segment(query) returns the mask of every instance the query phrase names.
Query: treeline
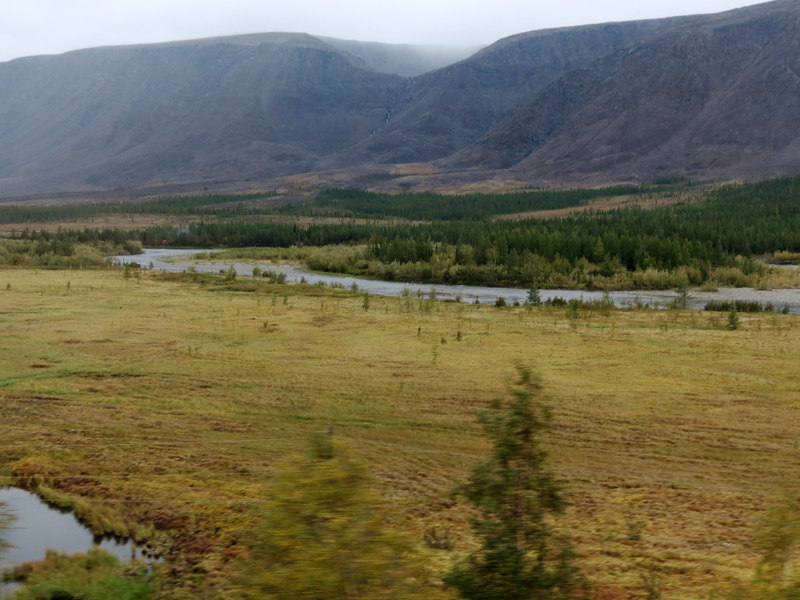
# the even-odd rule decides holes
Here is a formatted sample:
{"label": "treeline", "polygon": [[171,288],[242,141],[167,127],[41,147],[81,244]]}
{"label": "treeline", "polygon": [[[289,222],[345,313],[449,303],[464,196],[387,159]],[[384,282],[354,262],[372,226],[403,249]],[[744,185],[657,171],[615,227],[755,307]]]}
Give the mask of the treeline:
{"label": "treeline", "polygon": [[128,215],[143,214],[185,216],[190,215],[236,217],[270,214],[313,216],[321,213],[350,217],[390,217],[414,220],[478,220],[496,215],[582,206],[591,201],[615,196],[652,194],[677,189],[686,183],[648,186],[620,186],[596,189],[548,190],[531,190],[511,193],[454,195],[405,193],[397,194],[376,193],[358,189],[330,189],[319,194],[316,199],[304,204],[277,204],[266,206],[250,205],[251,201],[277,197],[277,192],[246,194],[177,196],[144,201],[103,203],[61,206],[0,206],[0,224],[26,224],[75,221],[113,215]]}
{"label": "treeline", "polygon": [[498,215],[543,210],[549,210],[582,206],[595,200],[626,195],[650,194],[663,191],[667,186],[617,186],[597,189],[583,188],[557,191],[553,190],[536,190],[496,194],[479,193],[456,195],[447,195],[427,193],[404,193],[396,194],[376,193],[358,189],[333,189],[322,192],[309,206],[331,209],[338,215],[396,217],[412,220],[478,220]]}
{"label": "treeline", "polygon": [[[699,285],[709,280],[720,285],[753,286],[770,273],[756,255],[791,256],[800,251],[800,177],[725,187],[706,193],[706,200],[647,210],[631,206],[602,213],[587,213],[560,219],[499,220],[481,219],[444,220],[395,225],[379,220],[363,223],[297,225],[292,223],[202,222],[178,229],[164,226],[117,234],[95,230],[68,233],[81,243],[95,243],[93,236],[118,236],[117,245],[131,238],[149,247],[269,247],[363,245],[361,252],[319,253],[307,259],[311,268],[396,280],[499,285],[529,285],[627,289],[655,289],[684,284]],[[426,204],[438,202],[442,197],[409,194],[394,197],[398,216],[419,220]],[[584,194],[619,194],[621,187],[604,190],[526,193],[530,198],[556,194],[564,202],[581,202]],[[376,195],[356,190],[342,192],[353,210],[366,210]],[[489,211],[526,194],[483,195],[476,207]],[[446,203],[465,200],[461,197],[447,197],[441,215],[448,210]],[[173,207],[183,206],[178,198]]]}
{"label": "treeline", "polygon": [[[305,227],[289,223],[251,223],[243,222],[229,223],[203,222],[190,225],[184,228],[175,228],[167,226],[154,226],[143,230],[127,232],[146,247],[168,246],[185,247],[278,247],[303,246],[322,246],[335,244],[364,243],[374,235],[388,235],[396,229],[390,226],[346,224],[316,224]],[[411,235],[412,227],[406,227],[407,235]]]}
{"label": "treeline", "polygon": [[707,201],[648,210],[632,207],[559,219],[510,221],[466,220],[415,225],[339,224],[302,226],[278,223],[202,223],[189,226],[188,231],[155,227],[142,232],[138,237],[146,245],[166,240],[168,244],[201,246],[212,245],[232,247],[306,245],[318,246],[345,243],[370,243],[372,257],[383,262],[415,262],[429,259],[431,243],[460,247],[459,264],[504,263],[512,253],[530,252],[549,260],[559,257],[572,261],[584,258],[595,264],[616,258],[626,269],[671,268],[690,265],[699,261],[722,267],[738,254],[745,257],[779,251],[800,252],[800,179],[785,179],[723,188],[710,194]]}
{"label": "treeline", "polygon": [[301,226],[283,223],[199,223],[185,229],[151,228],[137,234],[143,245],[173,245],[191,247],[323,246],[345,244],[365,245],[361,255],[320,254],[313,261],[312,268],[390,279],[471,284],[524,285],[537,281],[544,286],[612,287],[622,289],[671,287],[682,282],[698,286],[710,278],[721,285],[751,285],[766,273],[764,264],[752,256],[777,251],[800,252],[800,179],[786,179],[756,184],[726,187],[709,194],[708,201],[647,210],[634,207],[551,220],[498,221],[486,220],[439,221],[415,225],[337,224]]}
{"label": "treeline", "polygon": [[80,268],[106,266],[112,266],[111,256],[123,254],[139,254],[142,249],[141,243],[130,236],[127,232],[109,229],[103,230],[87,230],[81,231],[39,232],[26,230],[12,239],[0,239],[0,265],[49,267],[54,268]]}
{"label": "treeline", "polygon": [[[8,205],[0,206],[0,224],[26,224],[76,221],[111,215],[126,215],[145,214],[182,216],[187,215],[212,215],[224,211],[228,217],[253,214],[259,212],[239,205],[244,202],[275,197],[275,192],[250,194],[226,195],[176,196],[141,202],[117,202],[60,206],[56,205],[44,206]],[[216,208],[217,205],[229,205],[224,208]]]}
{"label": "treeline", "polygon": [[[95,245],[104,244],[123,250],[127,247],[132,250],[129,254],[137,254],[141,249],[141,244],[137,241],[139,234],[113,228],[86,228],[82,230],[64,229],[60,228],[56,231],[38,230],[27,228],[10,236],[11,239],[33,241],[40,245],[48,243],[59,244],[91,244]],[[117,252],[118,255],[125,252]]]}

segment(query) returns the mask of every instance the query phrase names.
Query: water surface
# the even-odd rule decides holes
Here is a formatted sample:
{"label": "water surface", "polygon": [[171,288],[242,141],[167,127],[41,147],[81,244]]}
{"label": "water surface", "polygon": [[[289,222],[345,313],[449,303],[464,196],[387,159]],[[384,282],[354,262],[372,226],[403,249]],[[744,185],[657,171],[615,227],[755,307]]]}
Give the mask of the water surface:
{"label": "water surface", "polygon": [[[41,560],[45,557],[47,548],[66,553],[85,552],[96,545],[125,561],[135,555],[142,558],[142,551],[136,549],[132,542],[109,536],[95,536],[88,528],[81,524],[69,510],[60,510],[47,504],[34,494],[17,488],[0,487],[0,501],[15,518],[4,537],[13,546],[4,552],[0,560],[0,571],[6,567],[24,562]],[[14,584],[0,585],[0,594],[7,593],[18,587]]]}
{"label": "water surface", "polygon": [[[309,283],[337,283],[349,288],[355,283],[360,290],[380,295],[399,296],[405,292],[418,293],[428,297],[433,289],[439,298],[473,303],[494,304],[500,296],[510,305],[515,302],[524,303],[527,297],[528,289],[477,286],[429,284],[372,280],[349,276],[311,273],[304,271],[301,266],[284,264],[280,265],[268,265],[268,269],[286,274],[288,281],[300,281],[302,277]],[[239,275],[251,275],[254,267],[265,268],[265,263],[215,260],[191,261],[191,255],[201,252],[214,252],[208,249],[173,249],[157,248],[147,249],[140,255],[125,255],[116,257],[122,264],[134,262],[146,267],[152,263],[154,269],[178,272],[187,270],[192,265],[197,272],[215,273],[233,266]],[[746,288],[721,288],[716,292],[691,291],[690,308],[701,310],[710,301],[742,300],[755,301],[765,304],[771,302],[779,311],[788,303],[791,313],[800,315],[800,290],[785,290],[763,291]],[[630,292],[618,291],[609,293],[608,297],[618,306],[634,305],[638,303],[648,304],[652,306],[667,307],[676,296],[675,291],[642,291]],[[603,292],[562,289],[542,289],[541,294],[542,301],[557,297],[567,300],[575,299],[596,300],[603,298]]]}

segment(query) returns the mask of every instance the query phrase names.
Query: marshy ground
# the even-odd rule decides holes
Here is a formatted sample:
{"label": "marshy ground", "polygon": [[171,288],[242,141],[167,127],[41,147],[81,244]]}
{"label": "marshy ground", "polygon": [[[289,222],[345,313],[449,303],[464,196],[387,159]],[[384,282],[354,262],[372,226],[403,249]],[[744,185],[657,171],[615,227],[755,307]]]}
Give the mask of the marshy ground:
{"label": "marshy ground", "polygon": [[504,395],[519,362],[540,373],[555,410],[555,430],[548,441],[553,468],[568,482],[573,505],[558,525],[577,542],[581,564],[602,597],[617,597],[637,588],[645,564],[661,573],[665,597],[706,598],[710,589],[724,590],[733,577],[747,578],[758,557],[751,534],[758,518],[795,479],[800,459],[798,444],[800,323],[796,315],[740,314],[741,329],[725,330],[725,315],[692,311],[617,310],[566,314],[565,309],[498,308],[412,298],[388,298],[312,285],[276,285],[255,281],[224,282],[221,275],[143,273],[126,278],[121,271],[5,269],[0,278],[0,482],[26,482],[46,497],[70,500],[95,526],[147,539],[167,555],[163,593],[179,589],[198,598],[224,597],[272,472],[284,456],[303,451],[309,434],[330,428],[370,465],[386,505],[386,520],[421,540],[430,527],[448,527],[457,544],[454,552],[427,550],[432,582],[448,565],[453,554],[471,548],[466,510],[449,499],[449,493],[489,451],[475,418],[491,399]]}

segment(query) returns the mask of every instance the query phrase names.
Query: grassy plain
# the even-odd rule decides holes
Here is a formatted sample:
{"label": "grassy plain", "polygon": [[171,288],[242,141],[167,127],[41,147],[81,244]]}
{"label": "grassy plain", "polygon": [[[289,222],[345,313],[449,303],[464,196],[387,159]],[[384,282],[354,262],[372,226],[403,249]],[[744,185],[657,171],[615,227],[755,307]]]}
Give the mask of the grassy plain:
{"label": "grassy plain", "polygon": [[[283,457],[303,450],[309,433],[333,427],[373,469],[378,490],[387,501],[386,520],[420,539],[429,526],[449,526],[458,552],[471,548],[466,510],[447,495],[489,451],[474,417],[491,399],[504,394],[519,362],[536,368],[553,400],[556,428],[549,442],[553,466],[569,483],[573,505],[559,525],[577,541],[580,561],[600,598],[626,597],[638,587],[643,566],[649,563],[663,576],[664,598],[700,598],[726,587],[732,577],[747,577],[758,557],[750,535],[758,517],[796,477],[799,463],[800,379],[797,375],[800,323],[794,315],[740,315],[741,330],[726,331],[723,316],[689,311],[619,311],[568,318],[563,310],[491,307],[372,296],[366,312],[362,294],[308,285],[272,285],[242,278],[226,285],[217,276],[144,274],[125,279],[120,271],[56,271],[5,269],[0,278],[0,482],[27,482],[45,496],[70,501],[93,526],[148,539],[168,557],[162,580],[162,597],[234,598],[231,578],[270,476]],[[453,552],[428,551],[433,580],[448,565]]]}

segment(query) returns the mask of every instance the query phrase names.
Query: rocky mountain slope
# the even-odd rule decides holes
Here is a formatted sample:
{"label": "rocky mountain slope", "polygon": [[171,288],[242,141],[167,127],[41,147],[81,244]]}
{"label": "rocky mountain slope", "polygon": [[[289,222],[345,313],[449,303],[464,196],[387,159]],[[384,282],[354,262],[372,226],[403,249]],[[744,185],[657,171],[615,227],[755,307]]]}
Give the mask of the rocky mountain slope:
{"label": "rocky mountain slope", "polygon": [[306,35],[273,34],[234,40],[86,50],[61,55],[20,59],[0,65],[0,177],[19,187],[58,188],[66,186],[113,187],[172,180],[192,181],[264,177],[313,169],[317,158],[356,144],[385,122],[389,109],[408,93],[408,79],[371,70],[364,61]]}
{"label": "rocky mountain slope", "polygon": [[375,135],[325,165],[361,164],[372,161],[395,163],[427,161],[446,157],[476,141],[511,111],[528,102],[547,86],[562,76],[674,22],[673,19],[612,24],[524,33],[499,41],[466,60],[421,76],[413,81],[408,95],[393,112],[391,120]]}
{"label": "rocky mountain slope", "polygon": [[800,2],[780,0],[717,15],[612,24],[524,33],[500,41],[459,62],[413,77],[396,74],[430,65],[410,48],[315,38],[304,34],[261,34],[143,46],[89,49],[56,56],[29,57],[0,64],[0,196],[182,182],[199,185],[260,180],[327,169],[350,173],[386,172],[394,164],[428,162],[431,171],[474,180],[502,171],[520,181],[563,184],[652,179],[677,175],[710,178],[761,177],[800,172]]}
{"label": "rocky mountain slope", "polygon": [[687,20],[566,74],[504,119],[481,139],[447,160],[446,168],[510,169],[532,180],[579,181],[595,179],[649,179],[678,175],[709,177],[759,177],[800,172],[800,3],[789,0],[711,17]]}

